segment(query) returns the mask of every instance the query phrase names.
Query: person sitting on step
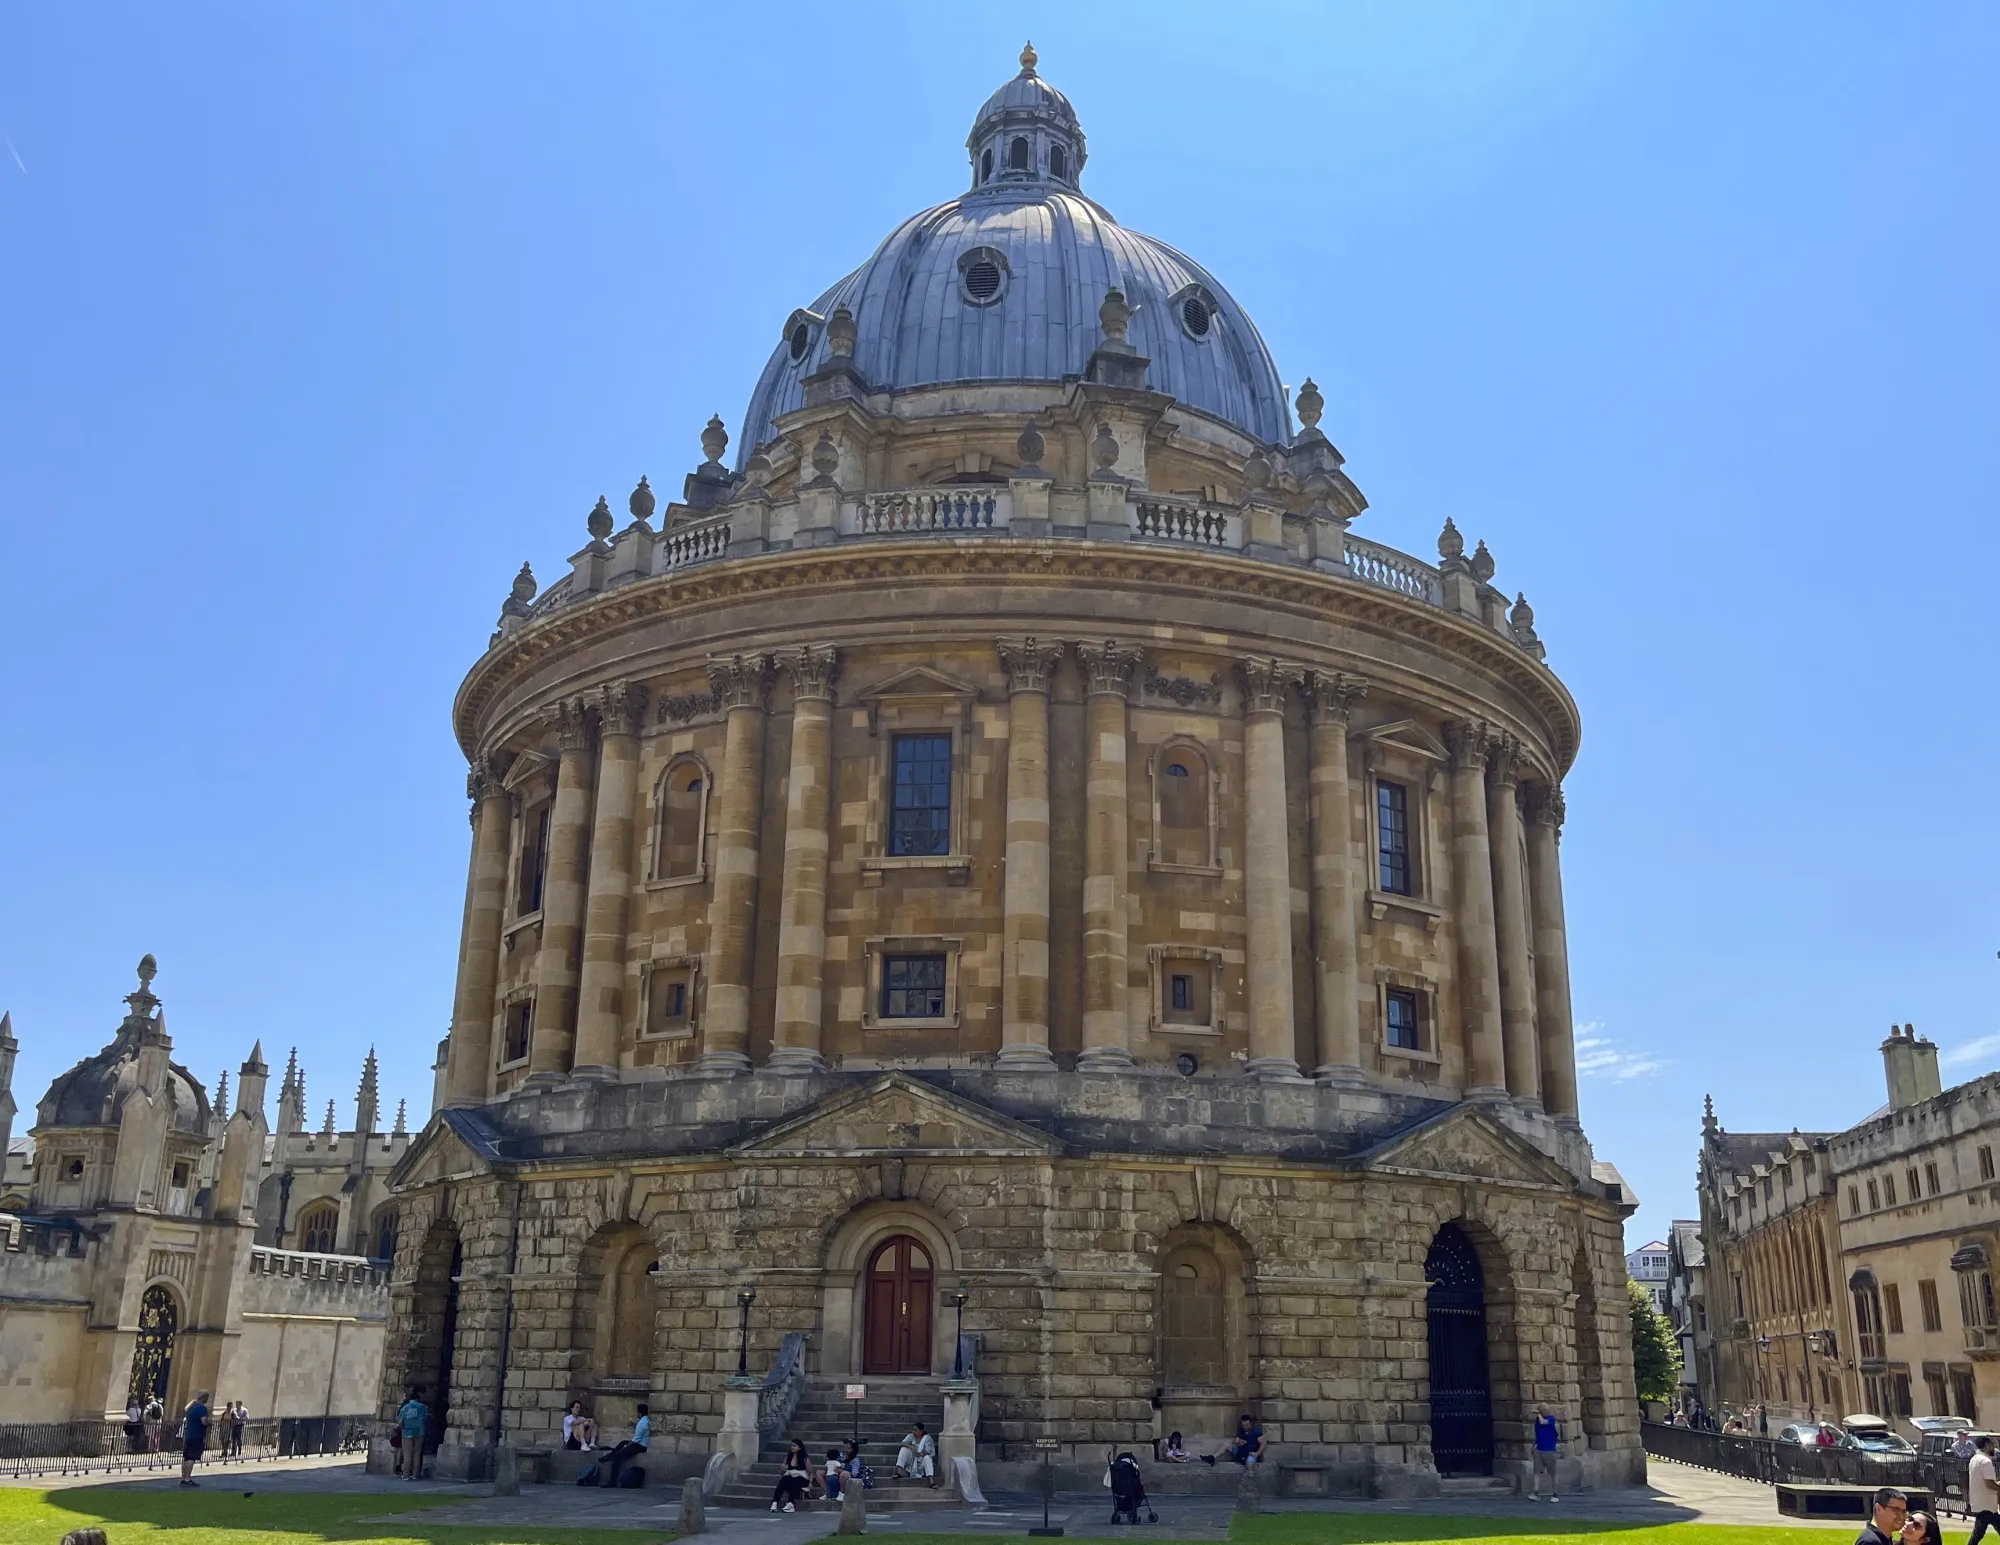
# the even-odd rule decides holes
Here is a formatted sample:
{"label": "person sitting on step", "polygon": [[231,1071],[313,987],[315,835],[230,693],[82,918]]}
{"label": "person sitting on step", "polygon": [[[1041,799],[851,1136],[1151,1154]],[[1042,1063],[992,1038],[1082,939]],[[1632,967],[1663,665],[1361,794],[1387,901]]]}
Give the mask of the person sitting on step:
{"label": "person sitting on step", "polygon": [[854,1438],[844,1440],[842,1459],[844,1473],[853,1480],[857,1481],[864,1490],[873,1488],[875,1484],[874,1472],[860,1457],[860,1445]]}
{"label": "person sitting on step", "polygon": [[812,1464],[804,1441],[795,1439],[789,1444],[783,1463],[780,1476],[774,1489],[771,1511],[795,1512],[797,1503],[804,1499],[810,1487]]}
{"label": "person sitting on step", "polygon": [[923,1422],[913,1422],[899,1449],[896,1464],[896,1474],[900,1477],[925,1480],[928,1485],[935,1486],[935,1440],[926,1432]]}

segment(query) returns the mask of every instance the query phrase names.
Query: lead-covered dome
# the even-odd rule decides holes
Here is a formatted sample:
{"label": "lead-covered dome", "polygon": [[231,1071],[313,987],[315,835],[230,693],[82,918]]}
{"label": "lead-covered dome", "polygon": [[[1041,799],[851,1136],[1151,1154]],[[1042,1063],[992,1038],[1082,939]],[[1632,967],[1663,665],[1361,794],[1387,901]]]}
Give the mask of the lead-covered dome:
{"label": "lead-covered dome", "polygon": [[1068,99],[1037,76],[1032,47],[1023,53],[1022,70],[983,105],[968,140],[974,186],[961,197],[914,215],[895,228],[868,261],[789,318],[749,404],[740,456],[776,437],[775,419],[804,405],[804,381],[831,358],[824,323],[840,307],[853,314],[856,332],[852,364],[873,390],[898,391],[963,382],[1059,382],[1080,375],[1100,339],[1098,311],[1107,290],[1117,287],[1134,309],[1127,338],[1150,362],[1146,385],[1268,444],[1289,442],[1291,427],[1284,391],[1269,351],[1248,315],[1209,272],[1167,243],[1125,228],[1077,186],[1086,157],[1083,133]]}
{"label": "lead-covered dome", "polygon": [[149,988],[157,967],[151,954],[140,961],[138,990],[126,998],[130,1010],[111,1043],[54,1079],[36,1108],[39,1129],[108,1127],[118,1125],[127,1098],[141,1082],[141,1059],[148,1047],[156,1047],[166,1075],[161,1084],[168,1106],[168,1125],[174,1131],[206,1137],[212,1112],[206,1093],[185,1067],[167,1060],[170,1047],[158,1001]]}

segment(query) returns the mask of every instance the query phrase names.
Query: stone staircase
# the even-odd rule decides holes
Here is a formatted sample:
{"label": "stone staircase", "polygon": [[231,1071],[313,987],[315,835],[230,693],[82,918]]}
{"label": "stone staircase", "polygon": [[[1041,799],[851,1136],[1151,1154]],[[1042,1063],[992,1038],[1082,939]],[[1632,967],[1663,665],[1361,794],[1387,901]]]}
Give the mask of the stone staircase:
{"label": "stone staircase", "polygon": [[[963,1504],[945,1491],[942,1474],[935,1490],[920,1481],[895,1479],[893,1472],[897,1448],[912,1422],[921,1420],[935,1439],[941,1428],[943,1416],[942,1379],[917,1377],[889,1378],[873,1375],[854,1381],[867,1384],[868,1399],[858,1403],[842,1399],[842,1380],[808,1380],[782,1440],[762,1446],[757,1463],[743,1470],[708,1500],[711,1506],[768,1509],[789,1441],[803,1440],[818,1472],[823,1472],[827,1450],[841,1447],[856,1432],[857,1416],[862,1457],[875,1473],[876,1485],[864,1494],[869,1511],[906,1512],[959,1509]],[[800,1505],[802,1510],[832,1509],[824,1498]]]}

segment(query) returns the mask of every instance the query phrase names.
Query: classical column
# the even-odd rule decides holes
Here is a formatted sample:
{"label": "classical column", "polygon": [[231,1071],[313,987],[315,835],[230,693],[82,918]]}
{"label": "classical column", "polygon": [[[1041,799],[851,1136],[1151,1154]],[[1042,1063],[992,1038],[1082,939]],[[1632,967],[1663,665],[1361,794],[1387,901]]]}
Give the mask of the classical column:
{"label": "classical column", "polygon": [[539,1083],[560,1081],[572,1065],[590,828],[590,750],[586,703],[580,696],[560,704],[554,717],[560,760],[550,822],[529,1062],[529,1080]]}
{"label": "classical column", "polygon": [[1303,679],[1300,670],[1272,658],[1240,662],[1238,672],[1243,693],[1246,831],[1244,868],[1250,1056],[1244,1073],[1261,1082],[1302,1082],[1297,1061],[1292,959],[1292,900],[1283,718],[1290,689]]}
{"label": "classical column", "polygon": [[1453,865],[1456,893],[1453,923],[1457,941],[1458,989],[1468,1080],[1465,1090],[1467,1098],[1496,1098],[1506,1093],[1500,986],[1486,792],[1486,766],[1493,739],[1491,728],[1481,719],[1450,722],[1443,727],[1450,760]]}
{"label": "classical column", "polygon": [[1128,1013],[1128,848],[1127,714],[1130,683],[1140,656],[1136,650],[1108,641],[1100,645],[1078,645],[1076,651],[1087,680],[1086,723],[1087,748],[1083,979],[1083,1048],[1076,1065],[1083,1070],[1132,1066]]}
{"label": "classical column", "polygon": [[703,1049],[696,1066],[708,1072],[731,1073],[747,1070],[753,941],[758,871],[765,707],[770,668],[768,655],[710,656],[707,665],[712,689],[727,712],[723,764],[715,803],[715,855],[707,953],[708,981],[703,1012]]}
{"label": "classical column", "polygon": [[1311,722],[1309,786],[1312,804],[1312,906],[1316,985],[1316,1082],[1358,1084],[1365,1081],[1361,1064],[1358,965],[1353,878],[1356,861],[1352,842],[1351,793],[1347,738],[1351,711],[1366,693],[1366,685],[1346,675],[1313,672],[1307,681]]}
{"label": "classical column", "polygon": [[811,1072],[826,1067],[821,1047],[826,934],[825,921],[831,791],[831,723],[838,654],[833,646],[807,645],[779,656],[778,664],[793,680],[794,700],[783,866],[774,1039],[768,1065],[780,1071]]}
{"label": "classical column", "polygon": [[997,652],[1009,686],[1009,737],[1006,804],[1006,861],[1003,906],[1003,1025],[998,1067],[1044,1069],[1054,1066],[1049,1049],[1050,812],[1048,786],[1049,690],[1054,669],[1061,656],[1060,646],[1027,639],[998,641]]}
{"label": "classical column", "polygon": [[1535,945],[1535,990],[1544,1108],[1562,1124],[1575,1126],[1579,1119],[1565,920],[1559,857],[1559,839],[1566,808],[1559,784],[1545,783],[1529,788],[1528,872]]}
{"label": "classical column", "polygon": [[474,760],[467,779],[468,797],[475,801],[472,812],[473,840],[446,1074],[446,1105],[459,1106],[482,1104],[488,1093],[499,951],[503,926],[512,800],[501,786],[498,770],[486,757]]}
{"label": "classical column", "polygon": [[1509,1094],[1525,1104],[1539,1107],[1542,1098],[1536,1026],[1535,973],[1530,932],[1519,792],[1520,743],[1513,735],[1496,735],[1491,760],[1489,811],[1506,1083]]}
{"label": "classical column", "polygon": [[624,998],[639,762],[639,737],[647,695],[645,687],[624,681],[605,686],[597,697],[600,748],[594,825],[592,835],[576,1048],[572,1077],[614,1078],[619,1065],[621,1035],[628,1018]]}

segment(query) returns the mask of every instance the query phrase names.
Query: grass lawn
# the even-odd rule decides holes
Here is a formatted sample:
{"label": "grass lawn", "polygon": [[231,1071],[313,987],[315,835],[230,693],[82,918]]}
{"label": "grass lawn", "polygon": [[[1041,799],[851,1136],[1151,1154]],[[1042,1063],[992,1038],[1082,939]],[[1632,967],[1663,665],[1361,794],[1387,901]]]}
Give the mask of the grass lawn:
{"label": "grass lawn", "polygon": [[[382,1494],[320,1494],[227,1490],[211,1478],[198,1493],[85,1486],[52,1491],[0,1487],[0,1545],[55,1545],[69,1529],[104,1527],[111,1545],[315,1545],[328,1541],[383,1541],[393,1545],[650,1545],[673,1536],[648,1530],[524,1529],[426,1525],[420,1519],[423,1508],[465,1501],[462,1497],[409,1498]],[[391,1513],[400,1515],[394,1523],[360,1522]]]}
{"label": "grass lawn", "polygon": [[[547,1529],[425,1525],[422,1511],[464,1500],[455,1496],[409,1498],[383,1494],[258,1492],[250,1497],[212,1485],[198,1493],[88,1485],[54,1491],[0,1488],[0,1545],[54,1545],[71,1528],[106,1528],[110,1545],[315,1545],[331,1541],[383,1541],[390,1545],[656,1545],[672,1536],[639,1529]],[[1404,1545],[1409,1542],[1479,1539],[1499,1545],[1819,1545],[1846,1545],[1847,1535],[1833,1530],[1694,1524],[1643,1525],[1398,1514],[1280,1513],[1234,1519],[1231,1545]],[[896,1533],[895,1545],[1030,1545],[1025,1537],[939,1533]],[[1083,1545],[1130,1545],[1114,1536],[1072,1536]],[[362,1519],[398,1514],[394,1523],[362,1523]]]}

